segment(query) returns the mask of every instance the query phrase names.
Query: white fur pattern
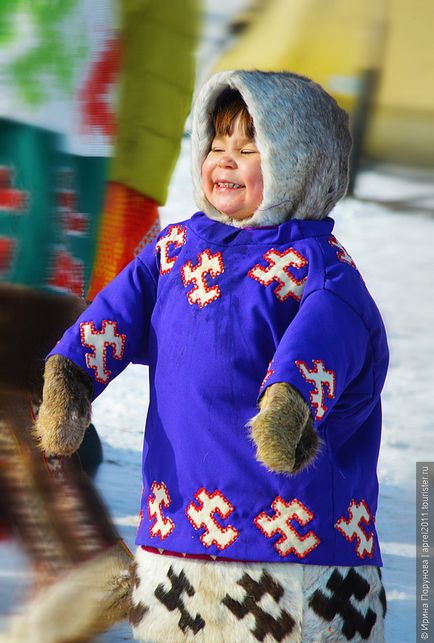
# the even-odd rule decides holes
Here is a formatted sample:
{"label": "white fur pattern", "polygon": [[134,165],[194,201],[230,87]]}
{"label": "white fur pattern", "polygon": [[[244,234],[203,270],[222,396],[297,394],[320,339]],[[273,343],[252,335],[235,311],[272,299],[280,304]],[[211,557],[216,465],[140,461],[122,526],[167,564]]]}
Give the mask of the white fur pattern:
{"label": "white fur pattern", "polygon": [[[381,596],[384,592],[378,568],[372,566],[348,567],[332,567],[298,564],[213,562],[153,554],[140,548],[136,552],[133,586],[131,621],[135,638],[144,643],[190,642],[199,643],[253,643],[257,641],[295,643],[337,642],[342,641],[383,643],[384,620]],[[349,595],[341,597],[340,606],[344,605],[352,617],[346,620],[333,608],[338,602],[331,603],[332,590],[326,586],[334,581],[338,590]],[[365,621],[372,622],[362,634],[357,629],[357,624]],[[321,604],[329,611],[326,620],[320,616]]]}

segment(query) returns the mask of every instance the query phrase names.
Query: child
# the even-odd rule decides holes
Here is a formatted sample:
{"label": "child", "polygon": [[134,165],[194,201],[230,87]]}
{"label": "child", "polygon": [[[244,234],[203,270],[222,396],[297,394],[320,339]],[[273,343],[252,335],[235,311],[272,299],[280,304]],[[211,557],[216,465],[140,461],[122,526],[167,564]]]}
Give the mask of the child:
{"label": "child", "polygon": [[[383,640],[385,597],[379,568],[382,564],[375,525],[378,489],[376,470],[381,428],[380,394],[388,365],[388,349],[382,319],[351,257],[332,234],[333,222],[327,215],[346,190],[350,139],[346,115],[327,93],[309,79],[292,74],[238,71],[216,74],[199,93],[193,112],[192,146],[194,194],[201,211],[188,220],[167,227],[98,297],[58,343],[47,361],[44,398],[38,418],[42,446],[50,452],[70,453],[77,449],[89,420],[90,403],[129,362],[149,364],[150,398],[143,454],[143,495],[134,571],[131,622],[140,641],[298,641]],[[78,393],[79,382],[92,382],[93,394]]]}

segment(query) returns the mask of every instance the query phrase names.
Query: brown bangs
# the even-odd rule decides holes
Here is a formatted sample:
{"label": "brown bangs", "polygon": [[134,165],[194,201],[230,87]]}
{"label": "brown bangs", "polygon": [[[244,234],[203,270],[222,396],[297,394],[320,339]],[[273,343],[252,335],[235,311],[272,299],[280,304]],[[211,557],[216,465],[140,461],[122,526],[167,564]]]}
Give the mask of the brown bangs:
{"label": "brown bangs", "polygon": [[245,136],[253,140],[255,137],[255,132],[253,120],[247,109],[247,107],[239,91],[231,88],[227,88],[220,95],[216,102],[212,116],[212,120],[214,128],[214,136],[220,136],[231,135],[233,130],[233,125],[238,115],[240,115],[240,125]]}

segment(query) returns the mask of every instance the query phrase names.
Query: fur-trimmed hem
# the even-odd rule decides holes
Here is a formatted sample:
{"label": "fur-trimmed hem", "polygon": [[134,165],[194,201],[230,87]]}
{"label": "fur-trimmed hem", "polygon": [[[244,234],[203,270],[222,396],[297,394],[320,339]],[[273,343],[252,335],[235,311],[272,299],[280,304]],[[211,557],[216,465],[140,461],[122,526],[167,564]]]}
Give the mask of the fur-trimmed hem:
{"label": "fur-trimmed hem", "polygon": [[384,641],[385,596],[378,567],[362,566],[357,568],[275,563],[221,563],[176,558],[150,553],[140,548],[136,552],[132,581],[132,607],[130,618],[135,639],[143,642],[164,643],[168,641],[203,643],[254,643],[258,641],[292,643],[342,642],[346,641],[380,643]]}

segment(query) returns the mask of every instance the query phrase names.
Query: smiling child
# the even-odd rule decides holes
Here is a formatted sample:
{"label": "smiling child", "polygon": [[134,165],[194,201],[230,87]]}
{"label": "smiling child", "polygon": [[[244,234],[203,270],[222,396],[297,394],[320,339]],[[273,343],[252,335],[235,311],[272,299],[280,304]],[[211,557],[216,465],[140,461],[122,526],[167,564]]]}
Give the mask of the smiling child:
{"label": "smiling child", "polygon": [[77,449],[88,421],[91,401],[131,362],[149,365],[150,399],[143,448],[143,489],[133,581],[131,622],[140,641],[224,641],[383,641],[385,597],[379,568],[382,564],[375,522],[378,494],[376,470],[381,432],[381,393],[388,365],[387,341],[381,317],[350,255],[333,235],[333,220],[327,216],[346,190],[350,144],[347,115],[319,85],[295,74],[234,71],[213,76],[198,95],[193,112],[192,145],[192,176],[199,213],[166,228],[95,300],[57,344],[47,360],[44,398],[37,422],[42,444],[48,452],[69,453]]}

